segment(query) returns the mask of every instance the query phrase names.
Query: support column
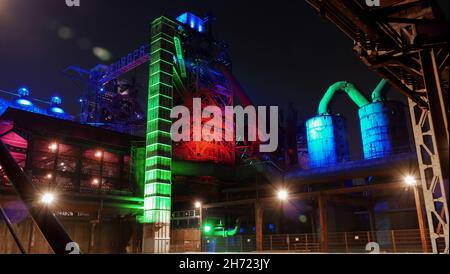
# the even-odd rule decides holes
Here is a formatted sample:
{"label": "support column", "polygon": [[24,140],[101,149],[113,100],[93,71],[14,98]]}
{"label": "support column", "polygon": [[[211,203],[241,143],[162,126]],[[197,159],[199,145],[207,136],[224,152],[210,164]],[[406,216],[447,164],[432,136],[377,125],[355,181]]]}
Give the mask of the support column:
{"label": "support column", "polygon": [[320,224],[320,237],[321,249],[323,253],[327,253],[328,251],[328,238],[327,217],[327,210],[326,201],[324,195],[325,194],[320,193],[318,197],[319,214]]}
{"label": "support column", "polygon": [[[449,253],[449,212],[446,194],[448,190],[445,185],[445,180],[448,179],[448,154],[449,148],[447,103],[443,97],[443,91],[440,78],[440,67],[437,63],[435,50],[431,49],[424,49],[420,54],[420,60],[422,67],[425,89],[416,91],[429,105],[429,109],[422,108],[409,98],[409,104],[411,117],[412,127],[414,131],[415,142],[418,159],[420,173],[421,185],[427,216],[431,242],[433,253]],[[438,244],[443,241],[443,244]]]}
{"label": "support column", "polygon": [[427,237],[426,226],[423,214],[423,208],[421,199],[418,187],[416,184],[413,188],[414,191],[415,203],[416,208],[419,227],[420,235],[421,240],[422,250],[425,254],[429,252],[428,247],[428,242]]}
{"label": "support column", "polygon": [[371,201],[369,206],[367,209],[369,218],[370,226],[370,231],[374,242],[378,241],[377,240],[377,234],[376,219],[373,202]]}
{"label": "support column", "polygon": [[256,251],[258,252],[262,252],[263,250],[263,218],[264,210],[262,204],[258,200],[255,204],[255,215],[256,235]]}

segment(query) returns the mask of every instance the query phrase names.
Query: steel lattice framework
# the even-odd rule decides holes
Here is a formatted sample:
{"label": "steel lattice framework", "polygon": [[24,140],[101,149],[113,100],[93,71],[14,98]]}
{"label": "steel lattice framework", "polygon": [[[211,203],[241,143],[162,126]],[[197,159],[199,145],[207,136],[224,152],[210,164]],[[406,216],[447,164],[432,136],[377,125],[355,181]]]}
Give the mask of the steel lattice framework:
{"label": "steel lattice framework", "polygon": [[440,12],[435,1],[429,0],[381,0],[381,7],[368,7],[365,0],[305,0],[325,18],[329,20],[354,41],[354,50],[365,64],[386,79],[409,99],[412,121],[419,164],[422,190],[433,249],[433,253],[449,253],[449,214],[447,201],[448,189],[445,189],[445,180],[448,180],[448,146],[449,142],[448,121],[448,63],[449,53],[448,40],[448,23]]}

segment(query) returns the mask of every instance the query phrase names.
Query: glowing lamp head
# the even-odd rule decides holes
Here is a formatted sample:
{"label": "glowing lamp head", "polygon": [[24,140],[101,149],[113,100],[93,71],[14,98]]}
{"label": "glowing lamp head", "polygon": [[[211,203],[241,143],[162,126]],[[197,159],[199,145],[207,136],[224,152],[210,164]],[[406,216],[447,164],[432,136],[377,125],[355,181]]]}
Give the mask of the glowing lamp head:
{"label": "glowing lamp head", "polygon": [[25,106],[32,106],[33,104],[30,100],[26,99],[22,99],[24,98],[20,99],[19,99],[16,101],[19,105],[27,107]]}
{"label": "glowing lamp head", "polygon": [[198,209],[201,208],[202,204],[201,202],[197,201],[196,201],[194,205],[196,206],[194,207]]}
{"label": "glowing lamp head", "polygon": [[51,143],[48,148],[49,148],[50,151],[55,152],[58,148],[58,144],[56,143]]}
{"label": "glowing lamp head", "polygon": [[204,228],[204,232],[206,233],[210,233],[212,229],[213,228],[209,225],[205,225]]}
{"label": "glowing lamp head", "polygon": [[99,179],[95,178],[92,180],[92,184],[95,185],[99,185],[100,182]]}
{"label": "glowing lamp head", "polygon": [[62,108],[58,107],[53,107],[50,109],[52,113],[60,114],[64,114],[65,112]]}
{"label": "glowing lamp head", "polygon": [[103,154],[103,152],[101,151],[96,151],[95,154],[96,159],[97,158],[101,158]]}
{"label": "glowing lamp head", "polygon": [[415,186],[417,184],[417,180],[412,176],[406,176],[404,179],[405,184],[409,186]]}
{"label": "glowing lamp head", "polygon": [[41,198],[41,201],[43,204],[50,205],[53,203],[54,203],[55,199],[55,195],[53,193],[47,192],[48,193],[44,193]]}
{"label": "glowing lamp head", "polygon": [[277,193],[277,198],[282,201],[286,201],[288,198],[288,194],[287,190],[281,189],[283,190],[279,190]]}

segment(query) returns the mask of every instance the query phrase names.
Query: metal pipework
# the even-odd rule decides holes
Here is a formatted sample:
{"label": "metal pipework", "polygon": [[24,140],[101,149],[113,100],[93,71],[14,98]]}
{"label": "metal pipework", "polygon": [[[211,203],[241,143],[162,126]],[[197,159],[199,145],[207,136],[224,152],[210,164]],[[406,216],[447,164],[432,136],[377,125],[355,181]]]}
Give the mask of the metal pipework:
{"label": "metal pipework", "polygon": [[389,87],[388,82],[387,80],[383,79],[382,79],[372,93],[372,97],[371,95],[372,101],[373,103],[385,101],[387,100],[387,92]]}
{"label": "metal pipework", "polygon": [[236,221],[236,225],[233,229],[227,230],[225,230],[225,229],[221,223],[217,226],[215,226],[211,232],[205,233],[208,236],[221,237],[225,238],[235,236],[239,230],[240,228],[240,219],[237,219]]}
{"label": "metal pipework", "polygon": [[227,237],[231,237],[236,235],[239,229],[239,228],[237,225],[234,229],[228,230],[218,230],[211,233],[211,236],[227,238]]}
{"label": "metal pipework", "polygon": [[318,114],[321,115],[331,115],[331,110],[330,106],[333,99],[335,95],[338,91],[342,91],[346,93],[355,104],[360,108],[370,103],[369,101],[355,85],[351,83],[345,81],[341,81],[333,84],[329,88],[322,99],[319,105]]}
{"label": "metal pipework", "polygon": [[74,243],[62,225],[47,206],[39,206],[39,192],[28,177],[16,162],[12,156],[4,143],[0,139],[0,163],[9,179],[13,185],[20,198],[25,204],[30,214],[51,247],[55,254],[68,254],[72,251],[66,249],[67,244]]}

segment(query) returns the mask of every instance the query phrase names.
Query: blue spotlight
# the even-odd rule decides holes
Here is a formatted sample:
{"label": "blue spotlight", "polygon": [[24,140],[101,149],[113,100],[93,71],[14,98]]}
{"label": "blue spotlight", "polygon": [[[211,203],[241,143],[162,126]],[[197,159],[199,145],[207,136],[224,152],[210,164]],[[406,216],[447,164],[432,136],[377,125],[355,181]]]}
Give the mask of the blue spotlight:
{"label": "blue spotlight", "polygon": [[59,107],[52,107],[51,110],[53,113],[62,114],[64,114],[65,113],[63,109]]}
{"label": "blue spotlight", "polygon": [[16,100],[17,103],[22,106],[32,106],[33,104],[30,100],[21,98],[21,99]]}

